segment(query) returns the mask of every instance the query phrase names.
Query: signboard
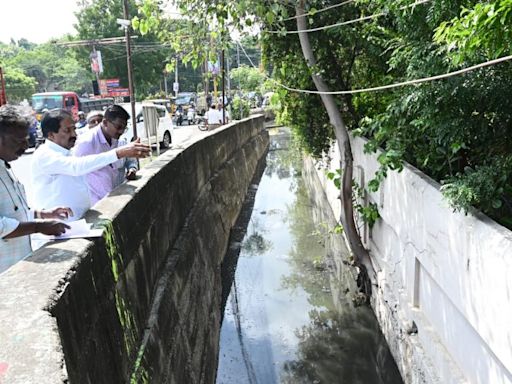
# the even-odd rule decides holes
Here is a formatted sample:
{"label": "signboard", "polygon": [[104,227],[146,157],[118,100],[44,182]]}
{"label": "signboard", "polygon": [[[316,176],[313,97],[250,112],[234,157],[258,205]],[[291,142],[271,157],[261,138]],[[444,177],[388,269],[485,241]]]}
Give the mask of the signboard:
{"label": "signboard", "polygon": [[220,65],[219,61],[215,62],[216,63],[208,61],[208,72],[212,73],[214,75],[218,75],[220,72]]}
{"label": "signboard", "polygon": [[119,78],[115,78],[113,79],[106,79],[105,81],[108,89],[109,88],[117,88],[121,85],[120,84]]}
{"label": "signboard", "polygon": [[130,93],[128,88],[115,88],[117,89],[113,89],[109,90],[108,95],[108,96],[115,97],[123,97],[130,96]]}
{"label": "signboard", "polygon": [[101,96],[116,97],[122,97],[129,96],[129,88],[119,88],[120,82],[119,78],[114,78],[112,79],[105,79],[99,80],[99,87]]}
{"label": "signboard", "polygon": [[104,80],[99,80],[99,87],[100,95],[103,96],[107,96],[108,94],[108,90],[106,80],[102,79]]}
{"label": "signboard", "polygon": [[179,84],[178,82],[174,82],[173,85],[173,90],[174,92],[178,92],[179,90]]}
{"label": "signboard", "polygon": [[103,73],[103,67],[102,60],[101,51],[93,51],[90,53],[90,57],[91,67],[92,72],[99,74],[99,73]]}

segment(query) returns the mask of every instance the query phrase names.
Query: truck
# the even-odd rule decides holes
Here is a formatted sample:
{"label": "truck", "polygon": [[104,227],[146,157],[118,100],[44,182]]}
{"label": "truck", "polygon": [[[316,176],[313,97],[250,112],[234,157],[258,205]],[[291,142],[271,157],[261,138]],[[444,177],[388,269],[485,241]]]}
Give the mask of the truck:
{"label": "truck", "polygon": [[2,67],[0,67],[0,106],[1,106],[7,103],[7,101],[5,89],[5,84]]}
{"label": "truck", "polygon": [[39,122],[43,116],[43,111],[58,108],[67,109],[73,116],[74,120],[78,120],[78,112],[82,111],[87,114],[89,112],[93,110],[102,110],[115,103],[113,98],[103,98],[87,99],[81,98],[74,92],[45,92],[43,93],[37,93],[32,95],[32,107],[36,114],[36,118]]}

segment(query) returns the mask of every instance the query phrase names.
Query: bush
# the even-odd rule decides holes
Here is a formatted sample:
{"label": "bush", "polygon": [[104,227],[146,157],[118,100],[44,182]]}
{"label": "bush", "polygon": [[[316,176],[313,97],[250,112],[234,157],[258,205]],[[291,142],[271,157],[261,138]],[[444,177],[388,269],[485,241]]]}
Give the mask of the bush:
{"label": "bush", "polygon": [[248,101],[239,97],[235,97],[232,102],[231,105],[231,115],[234,120],[239,120],[243,118],[248,117],[250,112],[250,106]]}

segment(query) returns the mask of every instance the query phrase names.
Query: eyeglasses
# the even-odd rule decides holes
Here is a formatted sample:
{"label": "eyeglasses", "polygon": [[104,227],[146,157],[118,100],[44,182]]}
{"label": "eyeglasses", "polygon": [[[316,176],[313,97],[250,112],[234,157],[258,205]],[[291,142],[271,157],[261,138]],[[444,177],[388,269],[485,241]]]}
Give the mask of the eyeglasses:
{"label": "eyeglasses", "polygon": [[106,120],[108,121],[112,124],[117,131],[126,131],[127,127],[127,123],[122,124],[118,124],[110,120]]}

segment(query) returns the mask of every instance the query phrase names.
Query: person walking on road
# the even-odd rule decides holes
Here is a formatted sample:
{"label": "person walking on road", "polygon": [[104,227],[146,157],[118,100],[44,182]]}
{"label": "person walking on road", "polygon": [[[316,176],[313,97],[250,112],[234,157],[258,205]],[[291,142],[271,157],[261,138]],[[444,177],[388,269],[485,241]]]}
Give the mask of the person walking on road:
{"label": "person walking on road", "polygon": [[116,148],[100,154],[81,157],[71,156],[70,151],[76,141],[75,126],[71,114],[64,109],[58,109],[48,112],[43,118],[41,124],[43,135],[46,139],[45,143],[36,150],[32,156],[32,180],[34,195],[35,208],[43,208],[54,205],[58,201],[70,207],[78,219],[91,207],[91,200],[85,175],[108,165],[116,163],[120,159],[130,157],[143,158],[148,156],[150,152],[150,147],[137,141],[122,147]]}
{"label": "person walking on road", "polygon": [[14,174],[9,163],[20,157],[28,147],[27,141],[29,122],[24,118],[12,107],[0,107],[0,238],[0,274],[16,263],[30,254],[32,250],[29,235],[36,233],[42,233],[48,235],[62,235],[70,226],[54,219],[65,219],[73,214],[69,208],[59,207],[48,210],[35,211],[29,208],[24,188]]}
{"label": "person walking on road", "polygon": [[[79,157],[107,152],[111,150],[127,144],[126,140],[120,139],[126,128],[129,116],[125,109],[118,105],[112,105],[107,108],[103,119],[101,123],[84,134],[78,137],[76,145],[73,151],[74,155]],[[104,166],[86,175],[86,180],[89,189],[91,200],[91,205],[93,205],[126,180],[135,180],[138,167],[136,158],[125,158],[119,160],[112,164]]]}
{"label": "person walking on road", "polygon": [[206,114],[205,115],[205,119],[208,130],[212,130],[220,126],[222,122],[222,117],[217,109],[215,104],[211,104],[210,108]]}

